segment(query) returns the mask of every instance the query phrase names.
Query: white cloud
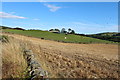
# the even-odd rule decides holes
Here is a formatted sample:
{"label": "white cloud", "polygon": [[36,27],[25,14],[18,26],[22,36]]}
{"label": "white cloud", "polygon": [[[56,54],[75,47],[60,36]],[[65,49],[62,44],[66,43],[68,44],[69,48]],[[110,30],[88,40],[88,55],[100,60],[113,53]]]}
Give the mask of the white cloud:
{"label": "white cloud", "polygon": [[48,1],[42,0],[38,0],[38,2],[46,2]]}
{"label": "white cloud", "polygon": [[25,19],[25,17],[18,16],[14,15],[4,12],[0,12],[0,18],[7,18],[20,19]]}
{"label": "white cloud", "polygon": [[47,7],[48,7],[51,12],[54,12],[60,9],[62,7],[54,6],[56,5],[47,4],[43,4]]}
{"label": "white cloud", "polygon": [[80,25],[88,25],[88,24],[80,22],[73,22],[73,24]]}

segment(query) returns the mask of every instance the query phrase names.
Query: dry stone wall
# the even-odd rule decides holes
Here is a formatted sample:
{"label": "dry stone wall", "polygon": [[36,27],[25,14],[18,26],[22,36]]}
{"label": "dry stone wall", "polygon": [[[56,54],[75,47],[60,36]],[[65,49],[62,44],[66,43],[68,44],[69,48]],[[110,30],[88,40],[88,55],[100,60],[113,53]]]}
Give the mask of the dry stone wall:
{"label": "dry stone wall", "polygon": [[35,57],[35,56],[31,50],[25,50],[24,52],[24,56],[26,60],[28,65],[27,70],[28,68],[28,74],[30,75],[30,79],[41,78],[43,79],[48,78],[48,72],[42,69],[41,65],[37,60]]}

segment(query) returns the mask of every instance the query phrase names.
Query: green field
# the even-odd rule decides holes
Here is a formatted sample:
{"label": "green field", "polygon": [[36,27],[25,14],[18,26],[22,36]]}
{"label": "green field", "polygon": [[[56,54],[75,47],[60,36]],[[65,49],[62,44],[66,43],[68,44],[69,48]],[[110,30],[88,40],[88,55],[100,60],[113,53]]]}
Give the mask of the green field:
{"label": "green field", "polygon": [[[62,34],[50,33],[52,32],[37,30],[24,30],[26,31],[20,30],[7,29],[3,29],[3,32],[8,32],[12,33],[19,34],[27,36],[35,37],[39,38],[43,38],[47,40],[52,40],[62,42],[77,43],[85,43],[83,44],[92,43],[108,43],[106,44],[111,43],[115,43],[115,42],[103,40],[93,38],[82,36],[75,35],[69,34],[68,35]],[[67,37],[67,39],[64,38]]]}

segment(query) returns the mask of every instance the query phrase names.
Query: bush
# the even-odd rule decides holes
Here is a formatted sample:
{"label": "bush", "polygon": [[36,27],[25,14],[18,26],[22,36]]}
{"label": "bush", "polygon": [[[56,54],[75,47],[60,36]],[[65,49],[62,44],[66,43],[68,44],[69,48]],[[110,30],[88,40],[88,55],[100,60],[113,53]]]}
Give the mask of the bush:
{"label": "bush", "polygon": [[9,42],[8,36],[6,36],[2,35],[1,37],[0,35],[0,41],[5,42]]}

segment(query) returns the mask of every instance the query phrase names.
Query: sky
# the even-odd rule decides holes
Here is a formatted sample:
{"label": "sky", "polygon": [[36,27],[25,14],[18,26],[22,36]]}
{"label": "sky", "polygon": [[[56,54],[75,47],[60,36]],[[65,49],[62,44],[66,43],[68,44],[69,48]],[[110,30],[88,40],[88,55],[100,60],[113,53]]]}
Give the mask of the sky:
{"label": "sky", "polygon": [[48,30],[53,28],[57,28],[61,30],[63,28],[67,29],[70,28],[74,30],[75,30],[76,33],[85,34],[92,34],[104,32],[117,32],[118,30],[118,2],[3,2],[2,5],[2,10],[0,10],[0,18],[2,18],[2,25],[13,27],[19,27],[27,29],[33,29]]}
{"label": "sky", "polygon": [[42,1],[47,2],[119,2],[119,0],[0,0],[3,2],[44,2]]}

